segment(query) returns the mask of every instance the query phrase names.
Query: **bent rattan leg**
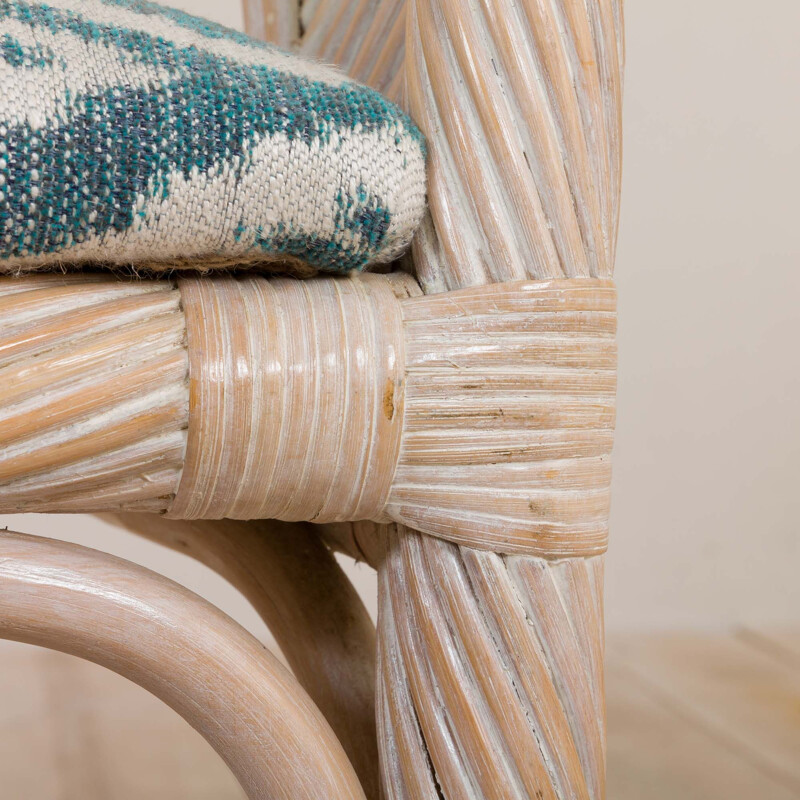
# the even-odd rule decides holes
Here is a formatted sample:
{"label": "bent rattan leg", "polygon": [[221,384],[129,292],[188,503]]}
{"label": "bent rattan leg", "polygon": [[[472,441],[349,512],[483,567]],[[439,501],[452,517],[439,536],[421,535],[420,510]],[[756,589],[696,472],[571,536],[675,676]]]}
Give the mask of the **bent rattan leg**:
{"label": "bent rattan leg", "polygon": [[315,705],[293,678],[253,637],[213,606],[177,584],[129,562],[71,544],[4,531],[0,533],[0,637],[60,650],[98,663],[130,679],[162,699],[198,730],[225,760],[251,799],[302,798],[364,798],[357,778],[339,742]]}
{"label": "bent rattan leg", "polygon": [[333,728],[353,764],[368,798],[378,798],[379,775],[375,717],[375,628],[359,596],[312,524],[274,521],[178,521],[158,515],[131,513],[107,516],[133,532],[192,556],[223,576],[247,598],[271,630],[294,673]]}

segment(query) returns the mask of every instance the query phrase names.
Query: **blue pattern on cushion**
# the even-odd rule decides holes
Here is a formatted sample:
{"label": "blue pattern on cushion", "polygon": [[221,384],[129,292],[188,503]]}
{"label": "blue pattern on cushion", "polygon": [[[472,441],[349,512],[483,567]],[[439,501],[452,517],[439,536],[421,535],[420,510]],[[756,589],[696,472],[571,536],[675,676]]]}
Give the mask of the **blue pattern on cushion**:
{"label": "blue pattern on cushion", "polygon": [[[143,0],[0,0],[0,90],[20,104],[0,103],[0,266],[45,266],[56,261],[167,262],[172,259],[220,257],[229,261],[294,257],[324,270],[347,270],[395,257],[409,241],[424,207],[424,143],[418,130],[398,108],[374,91],[351,82],[327,68],[308,64],[237,32]],[[31,79],[44,98],[39,106],[18,89]]]}

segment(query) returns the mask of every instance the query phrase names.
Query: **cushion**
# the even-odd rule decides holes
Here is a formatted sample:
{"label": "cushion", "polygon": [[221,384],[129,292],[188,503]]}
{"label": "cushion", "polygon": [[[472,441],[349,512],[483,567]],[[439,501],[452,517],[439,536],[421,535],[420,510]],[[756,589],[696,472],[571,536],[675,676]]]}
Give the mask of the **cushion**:
{"label": "cushion", "polygon": [[102,262],[164,268],[266,262],[300,262],[322,270],[345,271],[395,259],[409,242],[424,210],[424,140],[408,117],[378,93],[353,82],[335,69],[301,59],[240,33],[144,0],[0,0],[0,271]]}

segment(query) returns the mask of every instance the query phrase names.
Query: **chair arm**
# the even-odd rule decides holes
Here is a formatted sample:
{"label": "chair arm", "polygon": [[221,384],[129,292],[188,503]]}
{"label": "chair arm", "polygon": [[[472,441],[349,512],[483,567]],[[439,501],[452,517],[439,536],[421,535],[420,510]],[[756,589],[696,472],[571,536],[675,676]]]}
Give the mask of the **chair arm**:
{"label": "chair arm", "polygon": [[153,510],[181,519],[262,518],[331,522],[366,519],[398,522],[452,541],[503,553],[526,553],[556,557],[599,554],[606,546],[616,364],[614,287],[609,280],[589,279],[508,282],[423,297],[407,275],[369,275],[304,281],[258,277],[182,278],[178,281],[112,282],[102,278],[59,286],[38,276],[2,280],[9,314],[0,334],[0,401],[0,511]]}

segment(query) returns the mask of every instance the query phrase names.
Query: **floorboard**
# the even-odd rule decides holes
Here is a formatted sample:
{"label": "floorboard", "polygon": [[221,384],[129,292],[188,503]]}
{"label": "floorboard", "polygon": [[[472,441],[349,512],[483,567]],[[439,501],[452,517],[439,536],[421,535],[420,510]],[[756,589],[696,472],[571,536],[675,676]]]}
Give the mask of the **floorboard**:
{"label": "floorboard", "polygon": [[770,657],[786,663],[792,668],[800,669],[800,629],[787,626],[762,630],[754,626],[742,626],[735,631],[737,638],[762,651]]}
{"label": "floorboard", "polygon": [[608,651],[615,662],[624,664],[650,696],[684,720],[686,725],[701,731],[772,781],[780,784],[800,798],[800,669],[768,652],[753,646],[735,634],[724,636],[693,635],[679,634],[634,636],[610,639]]}
{"label": "floorboard", "polygon": [[609,733],[608,748],[608,800],[754,800],[793,800],[798,795],[743,759],[704,730],[690,723],[659,696],[653,694],[624,663],[610,655],[607,665],[606,683]]}

